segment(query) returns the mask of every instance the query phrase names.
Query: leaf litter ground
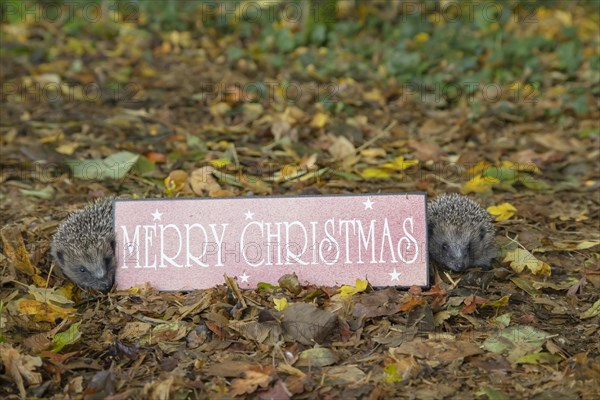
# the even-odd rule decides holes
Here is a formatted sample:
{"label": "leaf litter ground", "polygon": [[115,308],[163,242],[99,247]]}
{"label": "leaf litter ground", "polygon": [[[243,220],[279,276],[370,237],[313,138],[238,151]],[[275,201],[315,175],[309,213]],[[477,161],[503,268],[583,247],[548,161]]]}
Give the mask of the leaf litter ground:
{"label": "leaf litter ground", "polygon": [[[152,2],[140,9],[137,21],[104,21],[85,25],[75,18],[59,28],[51,21],[14,17],[3,28],[2,80],[6,83],[1,106],[0,195],[2,252],[0,256],[0,396],[4,398],[233,398],[537,398],[592,399],[600,396],[600,304],[599,205],[598,12],[574,1],[527,9],[515,2],[495,21],[449,23],[443,11],[430,11],[429,18],[405,13],[401,6],[338,1],[336,24],[259,23],[237,20],[224,24],[198,24],[195,2],[183,2],[189,10],[157,12]],[[200,196],[289,195],[392,192],[400,191],[459,192],[470,195],[495,215],[499,253],[492,270],[453,274],[433,266],[431,289],[372,289],[365,280],[343,288],[317,287],[298,282],[294,275],[283,276],[277,286],[262,284],[257,290],[241,291],[229,276],[218,288],[184,293],[160,293],[148,288],[99,295],[74,289],[54,268],[48,251],[52,233],[63,218],[91,198],[114,194],[131,198]],[[504,92],[491,100],[489,91],[455,94],[448,91],[464,79],[492,84]],[[268,87],[269,82],[279,83],[267,94],[249,88]],[[304,89],[291,99],[284,86]],[[94,98],[82,90],[100,89]],[[415,80],[428,89],[414,91]]]}

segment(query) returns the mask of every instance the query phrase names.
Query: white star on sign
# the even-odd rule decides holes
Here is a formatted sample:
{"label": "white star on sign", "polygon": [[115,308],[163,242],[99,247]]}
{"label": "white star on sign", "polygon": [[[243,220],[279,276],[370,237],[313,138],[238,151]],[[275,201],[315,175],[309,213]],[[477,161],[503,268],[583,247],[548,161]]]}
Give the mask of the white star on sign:
{"label": "white star on sign", "polygon": [[156,220],[160,221],[161,219],[162,213],[159,212],[157,208],[155,212],[151,214],[153,217],[153,221],[157,221]]}
{"label": "white star on sign", "polygon": [[365,210],[369,209],[373,209],[373,206],[374,202],[372,201],[371,200],[369,196],[367,199],[367,201],[363,202],[364,206],[365,206]]}
{"label": "white star on sign", "polygon": [[254,213],[253,213],[249,210],[243,215],[245,215],[245,219],[248,220],[248,219],[252,220],[253,218]]}
{"label": "white star on sign", "polygon": [[391,281],[395,281],[393,280],[399,281],[399,279],[400,273],[396,271],[395,267],[393,271],[393,272],[388,274],[391,276]]}
{"label": "white star on sign", "polygon": [[242,283],[243,282],[248,283],[248,280],[250,276],[246,275],[245,271],[240,277]]}

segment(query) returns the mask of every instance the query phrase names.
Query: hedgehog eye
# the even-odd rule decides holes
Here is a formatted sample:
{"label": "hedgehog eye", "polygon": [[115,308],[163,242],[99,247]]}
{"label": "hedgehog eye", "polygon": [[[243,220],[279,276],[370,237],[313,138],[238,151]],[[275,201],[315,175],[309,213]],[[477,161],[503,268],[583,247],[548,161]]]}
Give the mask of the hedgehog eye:
{"label": "hedgehog eye", "polygon": [[79,269],[80,272],[83,273],[87,272],[88,271],[84,268],[86,267],[81,266]]}
{"label": "hedgehog eye", "polygon": [[442,245],[442,249],[445,251],[446,251],[450,248],[449,247],[447,243],[443,243]]}
{"label": "hedgehog eye", "polygon": [[111,264],[112,258],[110,257],[105,257],[104,260],[104,264],[106,268],[109,268]]}

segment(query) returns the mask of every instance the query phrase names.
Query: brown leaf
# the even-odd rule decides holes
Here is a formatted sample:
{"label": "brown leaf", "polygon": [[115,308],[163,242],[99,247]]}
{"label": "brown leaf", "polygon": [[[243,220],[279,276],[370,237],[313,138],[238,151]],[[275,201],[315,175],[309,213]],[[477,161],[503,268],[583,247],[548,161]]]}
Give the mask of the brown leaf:
{"label": "brown leaf", "polygon": [[373,318],[381,316],[388,316],[398,313],[402,308],[404,304],[404,299],[405,295],[402,295],[393,288],[387,288],[387,289],[375,291],[370,293],[360,294],[357,298],[356,303],[354,307],[353,314],[356,317],[362,316],[368,318]]}
{"label": "brown leaf", "polygon": [[235,379],[232,381],[230,394],[237,396],[245,394],[254,393],[258,387],[264,388],[268,386],[273,379],[272,375],[274,371],[273,367],[269,366],[261,367],[263,366],[256,366],[245,372],[243,378]]}
{"label": "brown leaf", "polygon": [[353,143],[348,140],[345,136],[338,136],[328,150],[332,156],[334,160],[340,161],[346,159],[347,157],[354,156],[356,149]]}
{"label": "brown leaf", "polygon": [[321,343],[333,328],[337,318],[331,311],[326,310],[322,310],[311,304],[303,303],[295,303],[287,306],[283,311],[278,313],[281,319],[284,332],[287,337],[292,341],[297,341],[303,344],[310,345],[317,343]]}
{"label": "brown leaf", "polygon": [[0,235],[4,245],[4,251],[18,271],[26,274],[30,276],[37,275],[38,270],[31,262],[22,237],[21,232],[17,227],[6,227],[0,231]]}
{"label": "brown leaf", "polygon": [[211,174],[216,170],[211,166],[204,166],[204,167],[194,170],[191,174],[189,178],[189,183],[192,190],[196,195],[201,196],[205,196],[211,192],[215,193],[221,190],[221,187],[216,178]]}
{"label": "brown leaf", "polygon": [[280,380],[277,380],[272,387],[265,391],[256,392],[259,399],[270,400],[274,399],[281,400],[286,400],[291,398],[292,394],[287,388],[284,382]]}
{"label": "brown leaf", "polygon": [[399,311],[405,312],[408,311],[412,310],[414,307],[425,303],[425,300],[421,297],[410,297],[407,301],[402,304]]}
{"label": "brown leaf", "polygon": [[478,344],[464,341],[459,341],[452,337],[446,339],[436,339],[420,341],[418,338],[410,342],[405,342],[395,349],[390,349],[391,352],[412,355],[430,361],[435,361],[439,363],[446,364],[456,360],[461,360],[470,356],[483,353],[483,351]]}
{"label": "brown leaf", "polygon": [[40,357],[34,357],[27,355],[23,355],[9,344],[0,344],[0,358],[3,363],[6,375],[12,379],[18,387],[21,398],[26,398],[25,380],[30,385],[36,385],[42,383],[42,377],[40,373],[34,372],[34,368],[42,366],[42,361]]}
{"label": "brown leaf", "polygon": [[414,150],[414,154],[417,159],[423,161],[440,161],[444,155],[443,151],[436,143],[431,141],[412,140],[408,143]]}

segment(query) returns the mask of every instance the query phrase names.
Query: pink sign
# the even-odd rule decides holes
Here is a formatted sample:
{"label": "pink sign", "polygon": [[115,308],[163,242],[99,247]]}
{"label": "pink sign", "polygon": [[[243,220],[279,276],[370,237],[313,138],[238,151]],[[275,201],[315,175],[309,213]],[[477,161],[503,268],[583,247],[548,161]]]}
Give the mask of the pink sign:
{"label": "pink sign", "polygon": [[422,194],[382,194],[290,197],[258,197],[203,199],[178,199],[116,200],[114,204],[114,218],[117,248],[116,286],[121,289],[148,283],[160,290],[186,290],[207,288],[224,283],[224,274],[236,278],[240,288],[255,288],[260,281],[275,284],[282,275],[295,272],[301,283],[327,286],[354,285],[357,278],[366,279],[374,286],[428,286],[426,229],[426,196]]}

